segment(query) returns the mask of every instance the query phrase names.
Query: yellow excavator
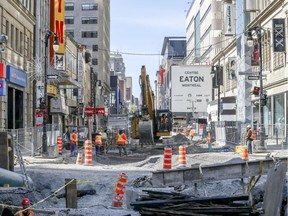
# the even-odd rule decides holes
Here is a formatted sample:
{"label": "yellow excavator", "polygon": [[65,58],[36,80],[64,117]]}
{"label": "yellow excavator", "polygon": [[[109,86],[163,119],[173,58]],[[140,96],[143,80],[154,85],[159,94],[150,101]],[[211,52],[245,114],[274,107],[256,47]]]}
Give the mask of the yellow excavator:
{"label": "yellow excavator", "polygon": [[155,144],[155,141],[159,140],[160,137],[167,136],[171,136],[172,126],[172,113],[168,110],[155,110],[154,103],[154,94],[150,85],[149,75],[146,72],[145,66],[142,66],[141,70],[141,74],[139,78],[139,83],[141,88],[141,92],[142,104],[141,109],[132,119],[131,125],[132,137],[134,139],[139,139],[139,143],[142,147],[144,145]]}

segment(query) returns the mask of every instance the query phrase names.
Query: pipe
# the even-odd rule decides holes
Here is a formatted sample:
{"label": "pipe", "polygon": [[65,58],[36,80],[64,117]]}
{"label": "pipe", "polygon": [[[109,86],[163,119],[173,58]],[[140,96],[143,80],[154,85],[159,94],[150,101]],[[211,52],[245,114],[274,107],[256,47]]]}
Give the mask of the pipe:
{"label": "pipe", "polygon": [[[0,187],[4,187],[5,185],[9,185],[9,187],[27,187],[26,182],[25,176],[21,174],[16,173],[5,169],[0,168]],[[28,185],[31,187],[33,183],[30,177],[28,177]]]}

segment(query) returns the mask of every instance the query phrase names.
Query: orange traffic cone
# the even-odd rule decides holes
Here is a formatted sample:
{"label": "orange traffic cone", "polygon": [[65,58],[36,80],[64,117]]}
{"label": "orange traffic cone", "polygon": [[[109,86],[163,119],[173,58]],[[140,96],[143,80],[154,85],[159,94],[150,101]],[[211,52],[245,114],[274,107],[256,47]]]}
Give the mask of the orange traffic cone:
{"label": "orange traffic cone", "polygon": [[247,148],[243,148],[242,151],[242,159],[247,161],[249,159],[248,156],[248,149]]}
{"label": "orange traffic cone", "polygon": [[82,154],[83,156],[82,152],[78,152],[76,163],[77,164],[81,165],[82,163]]}
{"label": "orange traffic cone", "polygon": [[93,165],[92,158],[92,143],[88,138],[85,142],[84,149],[85,147],[85,152],[84,165]]}
{"label": "orange traffic cone", "polygon": [[163,169],[171,169],[172,167],[172,148],[170,147],[165,147],[164,150],[164,156],[163,165]]}
{"label": "orange traffic cone", "polygon": [[63,148],[62,143],[62,137],[58,136],[57,139],[58,152],[61,156],[62,152],[62,146]]}
{"label": "orange traffic cone", "polygon": [[113,197],[112,203],[112,207],[117,208],[122,208],[124,199],[125,190],[128,177],[129,176],[125,173],[121,173],[115,185],[114,189],[115,193]]}
{"label": "orange traffic cone", "polygon": [[186,147],[184,146],[179,146],[179,156],[178,161],[179,159],[179,163],[178,167],[186,167]]}

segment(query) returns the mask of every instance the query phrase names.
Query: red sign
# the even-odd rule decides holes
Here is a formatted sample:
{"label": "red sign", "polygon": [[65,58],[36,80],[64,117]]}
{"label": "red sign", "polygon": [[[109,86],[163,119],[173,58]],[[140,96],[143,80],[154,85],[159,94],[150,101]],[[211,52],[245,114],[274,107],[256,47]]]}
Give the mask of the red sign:
{"label": "red sign", "polygon": [[90,117],[94,115],[94,113],[97,115],[101,114],[103,116],[107,116],[108,112],[108,108],[103,107],[97,108],[92,107],[89,107],[85,108],[85,115],[88,117]]}
{"label": "red sign", "polygon": [[5,80],[6,76],[6,65],[2,63],[0,63],[0,78],[4,78]]}

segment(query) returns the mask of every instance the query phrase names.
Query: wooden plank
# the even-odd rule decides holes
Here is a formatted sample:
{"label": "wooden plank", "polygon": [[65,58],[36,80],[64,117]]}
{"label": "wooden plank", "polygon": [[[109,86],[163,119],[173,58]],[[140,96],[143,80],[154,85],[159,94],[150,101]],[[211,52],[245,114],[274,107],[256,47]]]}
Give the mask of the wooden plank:
{"label": "wooden plank", "polygon": [[[76,179],[65,179],[65,183],[66,187],[65,186],[66,202],[66,208],[73,208],[77,209],[77,183]],[[66,185],[66,184],[71,181],[73,181],[70,184]]]}
{"label": "wooden plank", "polygon": [[[163,170],[152,172],[152,181],[153,187],[174,186],[183,184],[188,185],[192,185],[196,182],[207,181],[205,182],[214,181],[231,179],[242,178],[246,178],[252,176],[257,176],[262,174],[266,174],[270,168],[274,167],[274,163],[272,159],[262,159],[264,160],[246,161],[248,162],[243,161],[234,163],[225,163],[213,165],[206,165],[201,166],[201,172],[199,167],[195,167],[179,169]],[[278,158],[286,165],[287,170],[287,157]],[[262,167],[262,169],[259,168]]]}
{"label": "wooden plank", "polygon": [[220,196],[214,197],[195,198],[183,199],[178,199],[160,200],[142,201],[140,201],[134,202],[129,205],[138,207],[149,206],[162,206],[168,204],[175,204],[190,203],[194,203],[199,202],[197,203],[214,202],[220,201],[223,202],[227,202],[239,200],[248,200],[250,196],[246,195],[235,195],[237,196],[229,197]]}

